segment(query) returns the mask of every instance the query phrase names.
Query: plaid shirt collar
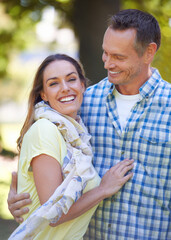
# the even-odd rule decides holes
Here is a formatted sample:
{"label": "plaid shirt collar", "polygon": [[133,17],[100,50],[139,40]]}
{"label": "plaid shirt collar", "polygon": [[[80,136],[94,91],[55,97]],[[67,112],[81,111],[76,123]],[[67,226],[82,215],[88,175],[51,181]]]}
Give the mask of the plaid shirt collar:
{"label": "plaid shirt collar", "polygon": [[[158,85],[161,80],[161,77],[159,71],[157,69],[151,68],[152,72],[152,74],[150,78],[140,87],[139,92],[142,98],[140,98],[139,102],[140,101],[144,98],[150,97],[154,92]],[[112,83],[111,83],[108,81],[107,87],[109,88],[105,90],[108,92],[108,95],[112,94],[114,89],[115,89],[115,85]],[[106,80],[108,79],[107,77]]]}

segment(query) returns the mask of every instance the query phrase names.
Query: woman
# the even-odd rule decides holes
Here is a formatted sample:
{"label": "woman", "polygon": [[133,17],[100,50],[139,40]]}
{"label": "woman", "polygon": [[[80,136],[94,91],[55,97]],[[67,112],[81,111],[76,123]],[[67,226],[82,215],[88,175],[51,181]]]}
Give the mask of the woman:
{"label": "woman", "polygon": [[92,215],[96,208],[98,203],[105,198],[110,196],[118,191],[123,185],[127,181],[131,178],[132,173],[125,175],[133,166],[133,161],[125,160],[112,168],[107,172],[100,183],[100,179],[97,174],[92,165],[92,152],[89,143],[90,138],[80,118],[77,114],[82,102],[84,91],[86,87],[86,79],[82,67],[72,58],[66,55],[57,54],[47,57],[39,67],[35,77],[29,100],[29,107],[27,116],[18,141],[18,146],[20,153],[18,176],[18,192],[29,192],[33,202],[29,213],[25,215],[26,221],[13,233],[10,239],[82,239]]}

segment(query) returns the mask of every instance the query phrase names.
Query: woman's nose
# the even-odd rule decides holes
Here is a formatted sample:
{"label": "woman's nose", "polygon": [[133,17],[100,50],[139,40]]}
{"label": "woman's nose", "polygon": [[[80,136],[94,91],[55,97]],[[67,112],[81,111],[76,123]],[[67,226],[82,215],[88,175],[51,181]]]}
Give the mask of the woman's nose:
{"label": "woman's nose", "polygon": [[68,82],[63,81],[61,84],[61,90],[64,91],[69,91],[69,87],[67,83]]}

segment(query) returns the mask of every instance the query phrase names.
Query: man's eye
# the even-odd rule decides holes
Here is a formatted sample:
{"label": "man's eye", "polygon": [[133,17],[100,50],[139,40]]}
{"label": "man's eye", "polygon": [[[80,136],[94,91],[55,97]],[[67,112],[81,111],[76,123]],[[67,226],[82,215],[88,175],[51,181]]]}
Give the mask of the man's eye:
{"label": "man's eye", "polygon": [[122,61],[123,59],[124,61],[125,57],[119,56],[117,56],[117,59]]}

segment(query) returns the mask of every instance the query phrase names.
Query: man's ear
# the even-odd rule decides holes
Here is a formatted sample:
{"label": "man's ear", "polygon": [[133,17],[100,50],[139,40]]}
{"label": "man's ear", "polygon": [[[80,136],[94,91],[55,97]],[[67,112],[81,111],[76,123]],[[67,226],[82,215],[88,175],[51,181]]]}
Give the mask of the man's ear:
{"label": "man's ear", "polygon": [[144,62],[147,64],[151,64],[151,63],[153,60],[155,54],[157,50],[157,44],[153,42],[149,44],[145,52],[145,53],[144,57],[145,55]]}
{"label": "man's ear", "polygon": [[48,101],[48,99],[45,93],[43,92],[45,91],[41,91],[40,94],[41,98],[45,101]]}

